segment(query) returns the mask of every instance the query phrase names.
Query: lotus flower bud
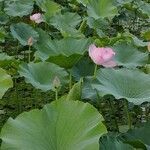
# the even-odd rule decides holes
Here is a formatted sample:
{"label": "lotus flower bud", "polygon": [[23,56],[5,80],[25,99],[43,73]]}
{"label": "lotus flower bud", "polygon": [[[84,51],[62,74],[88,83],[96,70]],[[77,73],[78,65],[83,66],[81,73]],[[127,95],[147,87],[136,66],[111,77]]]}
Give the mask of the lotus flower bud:
{"label": "lotus flower bud", "polygon": [[101,47],[102,48],[96,47],[93,43],[91,46],[90,44],[89,51],[89,55],[91,59],[92,59],[95,64],[100,65],[101,65],[108,68],[111,67],[115,67],[117,65],[115,61],[113,59],[115,55],[115,53],[111,48],[107,48]]}
{"label": "lotus flower bud", "polygon": [[58,89],[61,85],[60,79],[56,76],[53,81],[53,87],[56,89]]}
{"label": "lotus flower bud", "polygon": [[34,41],[32,37],[31,36],[28,40],[28,45],[31,46],[32,46]]}
{"label": "lotus flower bud", "polygon": [[34,15],[30,16],[30,20],[31,20],[37,23],[38,24],[42,22],[43,22],[42,15],[41,13],[35,13],[37,14],[32,14]]}
{"label": "lotus flower bud", "polygon": [[145,112],[146,110],[146,108],[145,107],[141,107],[142,111]]}

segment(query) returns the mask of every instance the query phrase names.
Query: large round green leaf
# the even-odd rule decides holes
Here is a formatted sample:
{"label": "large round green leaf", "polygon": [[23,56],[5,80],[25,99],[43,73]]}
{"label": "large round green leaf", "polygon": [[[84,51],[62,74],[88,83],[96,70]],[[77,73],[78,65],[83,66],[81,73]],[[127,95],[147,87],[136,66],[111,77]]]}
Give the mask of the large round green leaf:
{"label": "large round green leaf", "polygon": [[82,56],[83,55],[77,54],[73,54],[69,56],[65,56],[61,54],[60,55],[54,56],[50,56],[48,60],[48,61],[56,64],[64,68],[68,69],[73,67],[75,63],[76,64],[77,63]]}
{"label": "large round green leaf", "polygon": [[117,0],[118,5],[123,5],[129,3],[133,2],[131,1],[133,0],[125,0],[127,1],[121,0]]}
{"label": "large round green leaf", "polygon": [[53,55],[51,52],[49,59],[48,59],[49,61],[54,63],[62,67],[66,68],[70,68],[78,62],[78,61],[84,54],[87,50],[89,45],[89,39],[80,39],[68,38],[64,38],[66,39],[58,40],[53,40],[51,43],[51,51],[53,51]]}
{"label": "large round green leaf", "polygon": [[37,32],[30,26],[28,24],[22,23],[19,23],[11,25],[10,30],[11,30],[11,34],[12,34],[14,38],[18,39],[21,44],[25,46],[26,45],[28,45],[28,39],[32,37],[35,43],[35,40],[36,42],[39,36]]}
{"label": "large round green leaf", "polygon": [[114,0],[89,0],[88,9],[87,11],[89,16],[94,18],[97,19],[101,17],[103,18],[108,17],[115,17],[113,16],[117,15],[117,7],[115,7],[113,3],[114,3]]}
{"label": "large round green leaf", "polygon": [[9,17],[3,12],[0,11],[0,17],[1,15],[0,20],[0,24],[4,24],[3,25],[7,23],[9,21]]}
{"label": "large round green leaf", "polygon": [[86,51],[87,51],[89,44],[89,39],[84,38],[80,39],[70,38],[66,38],[59,40],[51,40],[47,34],[43,31],[42,30],[38,30],[39,36],[40,34],[39,40],[35,45],[34,47],[37,49],[37,53],[39,56],[43,61],[49,59],[47,60],[58,65],[65,68],[70,68],[75,64],[76,64],[78,60],[82,57],[85,52]]}
{"label": "large round green leaf", "polygon": [[97,101],[98,99],[98,97],[97,90],[92,87],[93,76],[89,76],[89,77],[84,78],[84,80],[82,88],[82,99],[87,99],[85,100],[89,99],[87,100]]}
{"label": "large round green leaf", "polygon": [[9,64],[13,62],[14,60],[15,62],[15,60],[13,56],[9,56],[5,53],[0,53],[0,67],[3,67],[1,68],[5,67]]}
{"label": "large round green leaf", "polygon": [[118,150],[133,150],[137,149],[142,150],[149,150],[150,148],[150,139],[149,141],[150,133],[150,122],[148,122],[140,125],[142,126],[137,128],[131,129],[128,132],[119,134],[111,133],[105,135],[100,138],[100,150],[111,150],[109,149]]}
{"label": "large round green leaf", "polygon": [[5,93],[9,88],[13,87],[13,82],[10,75],[7,74],[6,71],[1,68],[0,69],[0,100],[2,98]]}
{"label": "large round green leaf", "polygon": [[140,104],[147,101],[150,101],[150,75],[144,73],[137,70],[121,69],[116,70],[114,69],[102,69],[97,71],[97,82],[93,83],[93,87],[97,89],[102,96],[107,94],[111,94],[115,96],[118,99],[124,98],[131,102],[132,102],[135,104]]}
{"label": "large round green leaf", "polygon": [[14,150],[98,150],[99,145],[98,142],[99,138],[106,132],[106,127],[102,124],[103,118],[95,108],[89,104],[78,101],[64,101],[60,100],[51,103],[50,105],[46,105],[42,110],[35,110],[21,114],[15,119],[10,118],[3,128],[1,134],[2,142],[3,140],[1,150],[7,150],[5,149]]}
{"label": "large round green leaf", "polygon": [[63,37],[65,38],[69,37],[76,38],[83,38],[86,36],[80,32],[82,31],[76,29],[76,28],[66,25],[64,25],[62,29],[60,31]]}
{"label": "large round green leaf", "polygon": [[144,123],[138,128],[137,128],[130,130],[122,135],[122,139],[127,143],[128,143],[133,146],[137,148],[141,148],[139,146],[147,147],[148,150],[150,149],[150,139],[149,141],[150,133],[150,121],[145,123]]}
{"label": "large round green leaf", "polygon": [[20,65],[20,67],[19,72],[21,76],[24,76],[27,83],[31,83],[35,88],[40,89],[44,91],[52,90],[53,88],[53,80],[54,80],[56,76],[60,79],[61,84],[63,84],[67,82],[67,77],[68,75],[66,71],[58,66],[54,64],[46,62],[41,62],[37,63],[33,63],[25,64]]}
{"label": "large round green leaf", "polygon": [[110,28],[110,24],[109,24],[108,20],[107,20],[103,18],[95,19],[92,17],[88,17],[87,22],[87,23],[91,29],[92,28],[95,29],[97,33],[99,36],[100,37],[102,38],[105,37],[109,36],[106,34],[108,34],[107,31],[108,33],[108,28]]}
{"label": "large round green leaf", "polygon": [[147,15],[148,18],[150,18],[150,6],[149,2],[148,2],[141,1],[137,2],[137,4],[139,8],[139,10],[140,10],[142,14]]}
{"label": "large round green leaf", "polygon": [[84,36],[80,31],[75,28],[81,21],[81,17],[76,13],[71,13],[67,12],[63,14],[59,13],[52,18],[49,20],[51,21],[49,21],[51,25],[52,25],[59,30],[60,30],[61,34],[65,37],[84,37]]}
{"label": "large round green leaf", "polygon": [[5,29],[6,28],[0,27],[0,42],[4,43],[5,41],[6,36],[7,38],[7,33]]}
{"label": "large round green leaf", "polygon": [[88,59],[90,58],[84,57],[71,69],[71,73],[73,77],[74,75],[75,80],[79,81],[80,79],[88,76],[92,76],[94,72],[94,68],[95,66],[93,62],[90,61],[92,60]]}
{"label": "large round green leaf", "polygon": [[58,29],[60,30],[63,29],[64,26],[76,27],[81,21],[81,17],[76,13],[67,12],[63,14],[59,13],[53,17],[50,21],[50,23]]}
{"label": "large round green leaf", "polygon": [[8,61],[13,59],[13,57],[8,55],[5,53],[0,53],[0,62],[3,61]]}
{"label": "large round green leaf", "polygon": [[51,38],[50,37],[46,32],[41,29],[37,29],[37,31],[39,35],[39,41],[38,39],[37,43],[34,44],[34,48],[38,51],[36,51],[36,56],[37,54],[39,58],[43,61],[46,61],[44,60],[48,59],[49,55],[51,52],[49,48],[51,46],[49,46],[51,42]]}
{"label": "large round green leaf", "polygon": [[49,19],[53,16],[58,12],[62,9],[61,8],[59,4],[51,0],[36,0],[36,4],[41,8],[43,12],[46,12],[44,13],[45,21],[49,22]]}
{"label": "large round green leaf", "polygon": [[7,14],[11,16],[19,16],[21,17],[27,15],[31,13],[33,9],[33,4],[34,4],[33,0],[5,0],[5,5],[4,9],[6,13]]}
{"label": "large round green leaf", "polygon": [[115,59],[118,65],[127,67],[131,67],[134,68],[138,66],[142,66],[146,64],[148,60],[148,54],[146,53],[141,52],[130,43],[130,44],[125,42],[122,42],[118,43],[113,47],[115,52],[116,52]]}
{"label": "large round green leaf", "polygon": [[142,33],[142,37],[148,41],[150,40],[150,29],[145,30],[147,31],[144,30]]}

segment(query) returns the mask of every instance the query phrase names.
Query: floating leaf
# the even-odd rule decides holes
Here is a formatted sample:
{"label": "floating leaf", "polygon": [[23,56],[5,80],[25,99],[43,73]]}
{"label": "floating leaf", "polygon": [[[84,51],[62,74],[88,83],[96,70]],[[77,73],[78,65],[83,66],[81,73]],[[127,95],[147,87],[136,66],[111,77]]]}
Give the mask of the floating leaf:
{"label": "floating leaf", "polygon": [[97,71],[97,82],[93,83],[93,88],[97,89],[100,95],[103,96],[109,94],[111,94],[117,98],[115,99],[119,99],[124,98],[131,102],[135,104],[140,104],[147,101],[150,102],[150,75],[144,73],[137,70],[121,69],[116,69],[118,70],[112,69],[102,69]]}
{"label": "floating leaf", "polygon": [[63,84],[67,82],[67,77],[68,75],[66,71],[58,66],[54,64],[46,62],[41,62],[37,63],[21,64],[19,72],[21,76],[24,76],[27,83],[31,83],[35,88],[40,89],[44,91],[52,90],[53,88],[53,80],[54,80],[56,76],[60,79],[61,84]]}
{"label": "floating leaf", "polygon": [[13,82],[10,75],[7,74],[6,71],[1,68],[0,69],[0,99],[2,99],[2,98],[5,93],[9,88],[13,87]]}
{"label": "floating leaf", "polygon": [[24,113],[20,115],[15,119],[10,118],[3,128],[1,134],[2,142],[3,140],[1,150],[7,150],[5,149],[14,150],[25,150],[23,149],[30,150],[97,150],[99,146],[98,141],[101,136],[107,132],[105,127],[102,122],[103,118],[95,108],[90,104],[77,101],[72,101],[60,100],[51,103],[50,105],[46,105],[42,110],[33,110],[29,112]]}
{"label": "floating leaf", "polygon": [[12,34],[14,38],[18,39],[21,44],[25,46],[26,45],[28,45],[28,41],[30,37],[31,39],[31,37],[35,40],[33,41],[37,41],[37,40],[39,36],[37,32],[30,26],[28,24],[22,23],[19,23],[11,25],[10,30],[11,30],[11,34]]}

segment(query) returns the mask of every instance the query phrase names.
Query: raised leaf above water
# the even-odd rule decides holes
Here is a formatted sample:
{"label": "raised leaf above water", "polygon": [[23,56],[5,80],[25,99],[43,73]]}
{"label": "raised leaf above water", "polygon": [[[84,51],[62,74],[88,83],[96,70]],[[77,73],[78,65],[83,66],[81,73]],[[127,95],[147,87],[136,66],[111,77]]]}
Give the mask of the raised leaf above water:
{"label": "raised leaf above water", "polygon": [[134,68],[138,66],[142,66],[146,64],[148,61],[148,53],[145,53],[141,52],[134,46],[130,43],[122,42],[120,42],[113,46],[113,48],[116,53],[115,57],[115,61],[116,61],[118,65],[127,67],[132,68]]}
{"label": "raised leaf above water", "polygon": [[51,0],[36,0],[36,3],[41,9],[44,13],[44,15],[45,19],[48,23],[51,18],[53,16],[58,12],[61,10],[60,5],[57,3]]}
{"label": "raised leaf above water", "polygon": [[38,30],[39,36],[40,34],[39,40],[35,45],[36,50],[37,48],[37,53],[40,58],[40,59],[44,61],[48,59],[48,61],[49,61],[58,65],[65,68],[70,68],[78,62],[78,61],[83,55],[87,50],[89,45],[89,39],[84,38],[80,39],[70,38],[66,38],[59,40],[51,40],[49,36],[42,30]]}
{"label": "raised leaf above water", "polygon": [[124,142],[120,140],[118,136],[117,138],[117,134],[116,136],[114,132],[113,134],[104,135],[104,136],[100,138],[100,146],[99,150],[134,150],[134,148],[128,144],[124,143],[122,143]]}
{"label": "raised leaf above water", "polygon": [[80,31],[76,29],[76,26],[81,22],[81,18],[77,13],[73,13],[67,12],[63,14],[59,13],[50,19],[49,23],[59,30],[64,37],[84,37],[84,36]]}
{"label": "raised leaf above water", "polygon": [[149,141],[150,133],[150,121],[145,123],[144,123],[138,128],[137,128],[130,130],[126,133],[125,132],[122,136],[122,139],[127,143],[128,143],[133,146],[137,148],[146,147],[147,147],[147,150],[149,150],[150,148],[150,139]]}
{"label": "raised leaf above water", "polygon": [[114,6],[114,0],[89,0],[88,9],[87,11],[89,16],[95,18],[95,19],[109,17],[115,17],[113,16],[117,15],[117,7]]}
{"label": "raised leaf above water", "polygon": [[33,7],[34,1],[32,0],[5,0],[4,11],[5,9],[6,14],[10,15],[8,16],[12,16],[14,17],[18,16],[22,17],[31,13],[33,9]]}
{"label": "raised leaf above water", "polygon": [[0,69],[0,100],[2,98],[5,93],[9,88],[13,87],[13,82],[10,75],[7,74],[6,71],[1,68]]}
{"label": "raised leaf above water", "polygon": [[67,12],[63,14],[60,13],[54,16],[50,21],[51,24],[57,28],[61,30],[66,24],[66,26],[75,27],[81,22],[81,18],[77,13],[73,13]]}
{"label": "raised leaf above water", "polygon": [[34,42],[36,42],[39,36],[37,32],[29,25],[24,23],[19,23],[11,25],[10,30],[11,30],[11,34],[12,34],[14,38],[18,39],[19,41],[23,46],[28,45],[28,41],[30,37],[31,38],[32,37]]}
{"label": "raised leaf above water", "polygon": [[83,4],[85,7],[87,5],[89,0],[77,0],[78,2]]}
{"label": "raised leaf above water", "polygon": [[14,150],[98,150],[99,145],[98,141],[101,136],[107,132],[105,127],[102,122],[103,118],[95,108],[89,104],[77,101],[64,101],[60,100],[51,103],[50,105],[46,105],[42,110],[31,110],[33,111],[23,113],[15,119],[10,118],[4,126],[1,133],[2,143],[1,150],[7,150],[5,149]]}
{"label": "raised leaf above water", "polygon": [[112,94],[113,95],[118,99],[124,98],[131,102],[135,104],[140,104],[147,101],[150,102],[150,75],[148,74],[146,74],[137,70],[123,69],[102,69],[97,71],[97,80],[94,84],[93,82],[93,87],[98,90],[99,94],[103,96],[108,94]]}
{"label": "raised leaf above water", "polygon": [[61,84],[63,84],[67,82],[67,77],[68,75],[66,71],[58,66],[54,64],[46,62],[38,62],[40,63],[36,63],[22,64],[20,67],[19,72],[21,76],[25,77],[25,79],[27,83],[31,83],[35,88],[40,89],[44,91],[52,90],[53,88],[53,80],[54,80],[56,76],[60,79]]}

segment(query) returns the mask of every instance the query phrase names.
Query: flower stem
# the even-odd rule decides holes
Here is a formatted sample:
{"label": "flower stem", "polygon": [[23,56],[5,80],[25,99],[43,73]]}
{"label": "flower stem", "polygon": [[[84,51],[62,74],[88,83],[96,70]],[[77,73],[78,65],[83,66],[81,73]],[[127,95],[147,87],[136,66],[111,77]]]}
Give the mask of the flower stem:
{"label": "flower stem", "polygon": [[58,100],[58,89],[55,89],[55,100]]}
{"label": "flower stem", "polygon": [[72,76],[70,72],[69,74],[69,87],[70,91],[72,87]]}
{"label": "flower stem", "polygon": [[82,32],[86,24],[86,20],[83,20],[79,28],[79,31]]}
{"label": "flower stem", "polygon": [[19,47],[19,43],[18,41],[17,46],[15,56],[16,59],[18,59],[18,53]]}
{"label": "flower stem", "polygon": [[98,66],[96,64],[95,66],[93,78],[94,80],[96,78],[97,70]]}
{"label": "flower stem", "polygon": [[31,46],[29,46],[29,51],[28,60],[29,64],[31,60],[31,53],[30,55],[31,51]]}
{"label": "flower stem", "polygon": [[128,101],[126,100],[124,100],[124,106],[127,118],[129,130],[130,129],[132,128],[132,126],[131,118],[128,106]]}

